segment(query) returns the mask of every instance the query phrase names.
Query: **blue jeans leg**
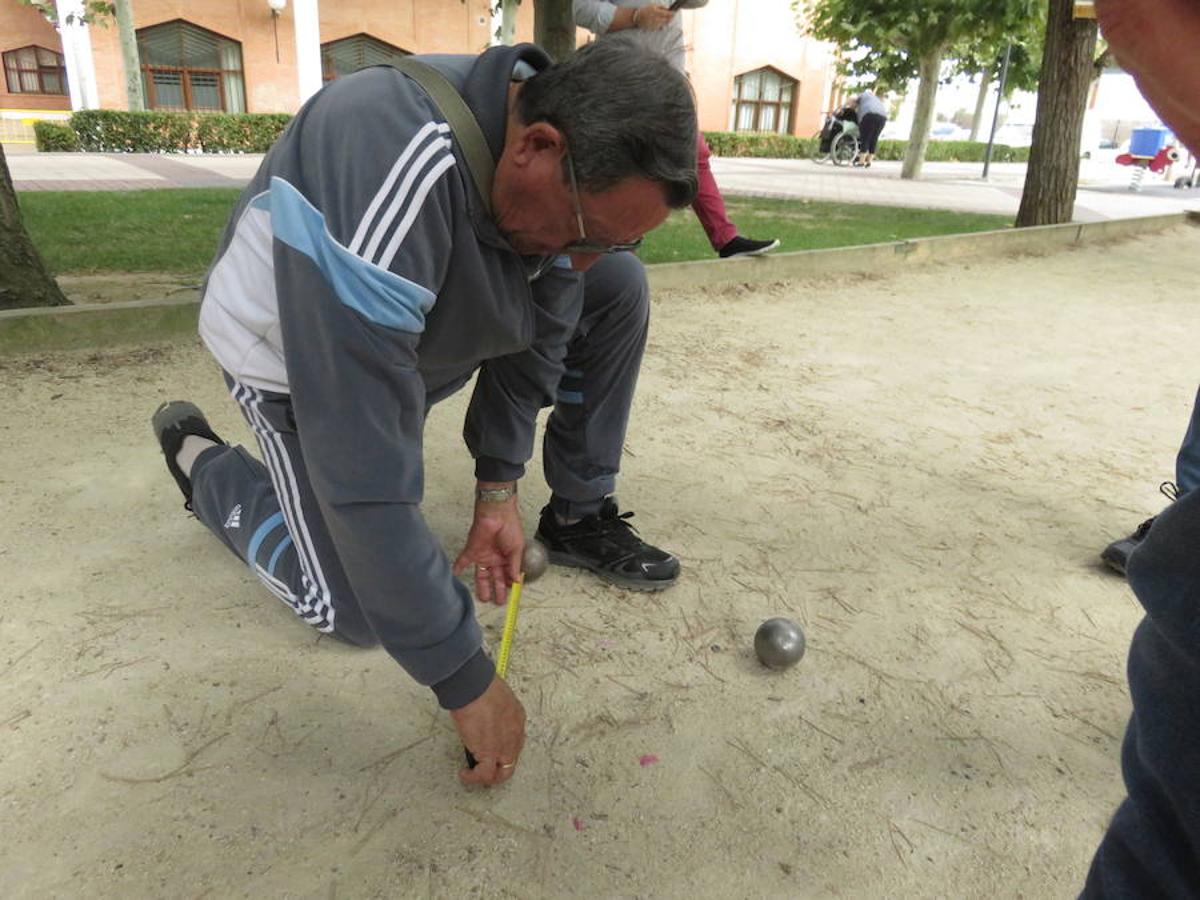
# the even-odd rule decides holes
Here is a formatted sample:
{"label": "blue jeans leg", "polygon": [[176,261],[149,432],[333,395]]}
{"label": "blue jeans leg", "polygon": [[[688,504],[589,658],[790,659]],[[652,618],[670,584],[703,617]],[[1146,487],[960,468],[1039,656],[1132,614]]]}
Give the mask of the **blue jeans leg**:
{"label": "blue jeans leg", "polygon": [[1180,495],[1184,494],[1200,486],[1200,391],[1198,391],[1190,422],[1182,444],[1177,455],[1176,464],[1176,482]]}
{"label": "blue jeans leg", "polygon": [[1182,497],[1162,511],[1129,561],[1128,582],[1147,613],[1131,641],[1127,671],[1133,710],[1122,749],[1122,767],[1127,793],[1097,851],[1082,896],[1085,900],[1200,897],[1200,668],[1200,491]]}

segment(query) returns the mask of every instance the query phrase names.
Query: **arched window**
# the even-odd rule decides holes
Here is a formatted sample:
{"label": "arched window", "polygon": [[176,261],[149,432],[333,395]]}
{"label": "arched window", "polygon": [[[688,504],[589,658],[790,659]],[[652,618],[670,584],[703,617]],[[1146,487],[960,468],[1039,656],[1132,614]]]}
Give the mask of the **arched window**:
{"label": "arched window", "polygon": [[321,57],[324,81],[330,81],[368,66],[391,63],[411,53],[366,34],[359,34],[353,36],[326,43],[321,46]]}
{"label": "arched window", "polygon": [[68,91],[64,57],[60,53],[38,46],[28,46],[3,53],[3,61],[6,77],[8,92],[13,94],[26,93],[66,95]]}
{"label": "arched window", "polygon": [[147,107],[151,109],[226,112],[245,112],[245,95],[241,45],[237,42],[181,20],[141,29],[137,33]]}
{"label": "arched window", "polygon": [[792,132],[792,111],[798,82],[771,67],[765,67],[736,77],[730,116],[730,131],[774,132],[788,135]]}

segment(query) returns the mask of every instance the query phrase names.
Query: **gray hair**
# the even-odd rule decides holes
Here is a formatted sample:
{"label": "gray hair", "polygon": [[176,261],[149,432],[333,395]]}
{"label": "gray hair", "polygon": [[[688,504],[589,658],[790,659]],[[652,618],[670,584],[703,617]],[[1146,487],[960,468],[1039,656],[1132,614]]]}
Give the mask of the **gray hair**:
{"label": "gray hair", "polygon": [[697,190],[697,117],[692,91],[687,79],[661,55],[644,49],[620,33],[589,44],[525,82],[519,95],[517,111],[524,125],[545,121],[564,133],[580,185],[592,193],[608,190],[629,176],[640,176],[662,184],[671,208],[689,206]]}

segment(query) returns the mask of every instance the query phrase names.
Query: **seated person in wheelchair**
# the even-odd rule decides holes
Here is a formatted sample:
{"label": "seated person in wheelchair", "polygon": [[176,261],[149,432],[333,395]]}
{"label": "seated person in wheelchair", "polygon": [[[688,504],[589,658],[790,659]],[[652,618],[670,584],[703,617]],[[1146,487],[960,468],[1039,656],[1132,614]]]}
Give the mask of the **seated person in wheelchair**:
{"label": "seated person in wheelchair", "polygon": [[829,153],[834,139],[844,130],[844,123],[849,122],[857,124],[858,120],[857,111],[857,98],[853,97],[843,106],[827,118],[820,137],[820,153]]}

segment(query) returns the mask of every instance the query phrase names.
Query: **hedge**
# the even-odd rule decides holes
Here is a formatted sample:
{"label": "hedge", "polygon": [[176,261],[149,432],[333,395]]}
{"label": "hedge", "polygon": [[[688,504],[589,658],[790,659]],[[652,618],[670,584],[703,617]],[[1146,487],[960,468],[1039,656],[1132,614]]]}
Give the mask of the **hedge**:
{"label": "hedge", "polygon": [[71,152],[81,150],[78,135],[69,125],[48,121],[36,121],[34,125],[35,138],[37,150],[41,152]]}
{"label": "hedge", "polygon": [[[817,138],[799,138],[794,136],[768,133],[722,132],[705,132],[706,139],[714,155],[725,157],[779,158],[808,159],[816,155],[818,144]],[[986,152],[986,143],[966,141],[929,141],[925,156],[925,161],[983,162]],[[1029,148],[995,144],[993,148],[992,161],[997,162],[1028,162]],[[877,158],[885,160],[902,160],[907,146],[907,141],[886,140],[878,142]]]}
{"label": "hedge", "polygon": [[292,116],[284,114],[229,114],[182,112],[134,112],[115,110],[85,110],[72,113],[70,125],[77,137],[77,146],[70,149],[98,152],[161,152],[254,153],[265,152],[284,130]]}
{"label": "hedge", "polygon": [[206,114],[198,116],[197,136],[200,149],[207,153],[225,153],[230,152],[265,153],[286,128],[292,117],[287,114]]}
{"label": "hedge", "polygon": [[[986,156],[987,146],[986,142],[958,141],[931,141],[927,145],[924,160],[932,162],[983,162]],[[997,163],[1012,162],[1028,162],[1030,147],[1014,147],[1002,144],[994,144],[992,148],[992,161]],[[877,149],[877,158],[889,160],[903,160],[907,145],[906,141],[888,140],[879,142]]]}
{"label": "hedge", "polygon": [[[67,126],[49,122],[37,122],[34,127],[39,151],[155,152],[264,153],[286,128],[292,117],[286,114],[236,114],[177,112],[132,112],[116,110],[84,110],[73,113]],[[818,139],[768,133],[708,132],[704,133],[714,156],[807,159],[817,154]],[[927,161],[983,162],[986,151],[986,143],[965,141],[929,141],[925,157]],[[993,162],[1028,162],[1029,147],[993,146]],[[877,158],[887,160],[902,160],[908,142],[889,140],[879,142]]]}
{"label": "hedge", "polygon": [[713,154],[722,157],[789,158],[804,159],[810,158],[816,153],[818,142],[815,138],[799,138],[789,135],[764,133],[726,132],[705,132],[705,137]]}

